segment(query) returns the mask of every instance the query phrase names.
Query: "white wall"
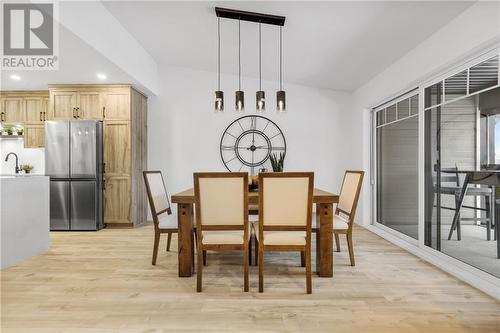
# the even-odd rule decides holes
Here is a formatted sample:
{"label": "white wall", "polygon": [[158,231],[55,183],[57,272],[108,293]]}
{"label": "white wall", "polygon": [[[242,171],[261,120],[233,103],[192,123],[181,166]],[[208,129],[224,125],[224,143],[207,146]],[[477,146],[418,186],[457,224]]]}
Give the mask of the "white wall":
{"label": "white wall", "polygon": [[[456,65],[489,46],[500,42],[500,2],[478,2],[458,16],[449,23],[388,68],[354,92],[352,102],[356,120],[356,125],[352,127],[354,141],[352,145],[357,153],[353,162],[368,172],[370,168],[370,109],[389,97],[394,96],[408,89],[416,87],[424,80]],[[363,189],[363,194],[361,202],[362,216],[358,221],[367,226],[370,222],[370,198],[369,173]]]}
{"label": "white wall", "polygon": [[14,156],[10,156],[8,161],[5,163],[5,157],[8,153],[13,152],[17,154],[19,158],[19,165],[24,164],[29,164],[35,166],[31,173],[38,174],[44,174],[45,171],[44,148],[32,148],[24,149],[24,139],[0,139],[0,174],[13,174],[15,169],[15,160]]}
{"label": "white wall", "polygon": [[[219,152],[219,143],[221,135],[230,122],[241,116],[255,113],[255,92],[258,87],[258,80],[251,78],[243,78],[242,88],[245,92],[245,113],[239,114],[234,111],[234,93],[237,89],[237,76],[228,75],[222,77],[222,87],[225,97],[225,110],[223,114],[213,112],[213,94],[216,89],[216,73],[173,67],[161,67],[160,72],[160,95],[150,98],[148,121],[149,169],[159,169],[163,171],[168,190],[171,194],[193,186],[192,173],[196,171],[225,171]],[[287,143],[286,171],[311,170],[315,172],[315,186],[338,192],[344,170],[352,165],[352,130],[354,123],[352,118],[349,94],[288,84],[283,87],[287,93],[287,113],[278,115],[275,110],[275,95],[279,84],[272,82],[263,82],[263,89],[266,93],[266,103],[267,109],[264,115],[275,121],[284,133]]]}

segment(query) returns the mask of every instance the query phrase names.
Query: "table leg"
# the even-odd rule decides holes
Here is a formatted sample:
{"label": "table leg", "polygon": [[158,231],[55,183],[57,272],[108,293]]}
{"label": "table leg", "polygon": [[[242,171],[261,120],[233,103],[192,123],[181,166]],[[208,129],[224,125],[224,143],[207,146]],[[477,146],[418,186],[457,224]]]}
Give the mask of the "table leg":
{"label": "table leg", "polygon": [[333,277],[333,204],[329,203],[322,203],[320,204],[316,204],[316,221],[317,225],[316,240],[316,266],[317,274],[321,277]]}
{"label": "table leg", "polygon": [[193,273],[193,260],[194,252],[193,229],[192,219],[193,213],[193,204],[183,204],[179,203],[178,206],[178,273],[179,277],[191,277]]}

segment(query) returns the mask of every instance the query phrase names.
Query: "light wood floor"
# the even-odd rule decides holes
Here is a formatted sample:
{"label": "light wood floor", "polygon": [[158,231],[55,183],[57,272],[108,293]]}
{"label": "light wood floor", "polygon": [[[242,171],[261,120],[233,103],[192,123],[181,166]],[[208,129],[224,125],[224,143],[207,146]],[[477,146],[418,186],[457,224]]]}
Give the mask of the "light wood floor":
{"label": "light wood floor", "polygon": [[333,279],[313,277],[313,295],[306,295],[304,271],[299,266],[299,254],[273,253],[265,258],[265,293],[257,293],[257,267],[251,267],[250,293],[242,292],[243,283],[240,253],[208,254],[208,265],[204,270],[204,293],[195,293],[195,277],[181,279],[177,277],[176,245],[170,253],[165,252],[166,238],[162,239],[162,249],[156,267],[151,266],[152,226],[128,230],[104,230],[97,232],[51,233],[51,251],[16,266],[1,271],[1,322],[2,332],[196,332],[279,332],[500,332],[500,303],[367,231],[357,226],[354,232],[357,267],[349,267],[345,241],[341,240],[344,252],[334,254],[334,275]]}

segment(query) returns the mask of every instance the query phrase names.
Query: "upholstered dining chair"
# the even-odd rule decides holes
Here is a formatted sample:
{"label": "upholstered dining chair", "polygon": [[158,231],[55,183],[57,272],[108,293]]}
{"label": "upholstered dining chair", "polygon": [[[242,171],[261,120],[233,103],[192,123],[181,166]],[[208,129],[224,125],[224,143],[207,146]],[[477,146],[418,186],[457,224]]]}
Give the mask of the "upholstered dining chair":
{"label": "upholstered dining chair", "polygon": [[263,292],[264,278],[264,251],[295,251],[305,253],[306,281],[306,290],[308,294],[312,293],[311,250],[311,228],[314,173],[310,172],[287,172],[285,173],[259,173],[259,180],[260,191],[259,200],[259,218],[257,235],[258,245],[259,281],[259,292]]}
{"label": "upholstered dining chair", "polygon": [[[340,252],[340,242],[339,235],[346,235],[351,266],[355,266],[355,260],[354,255],[352,234],[355,215],[358,203],[364,175],[364,171],[347,170],[344,175],[339,197],[339,201],[335,210],[335,214],[333,218],[333,231],[335,238],[337,252]],[[319,221],[319,217],[317,215],[315,221]]]}
{"label": "upholstered dining chair", "polygon": [[178,233],[178,221],[176,215],[172,214],[171,210],[170,203],[164,183],[161,171],[143,171],[143,175],[148,198],[154,225],[154,231],[155,231],[153,252],[152,265],[156,265],[157,256],[160,238],[161,234],[166,233],[168,234],[167,243],[167,251],[171,250],[170,249],[172,233]]}
{"label": "upholstered dining chair", "polygon": [[249,291],[249,254],[248,256],[250,234],[248,218],[248,173],[216,173],[194,173],[194,185],[195,197],[197,245],[197,291],[202,292],[203,252],[209,250],[213,251],[236,250],[243,250],[244,291]]}

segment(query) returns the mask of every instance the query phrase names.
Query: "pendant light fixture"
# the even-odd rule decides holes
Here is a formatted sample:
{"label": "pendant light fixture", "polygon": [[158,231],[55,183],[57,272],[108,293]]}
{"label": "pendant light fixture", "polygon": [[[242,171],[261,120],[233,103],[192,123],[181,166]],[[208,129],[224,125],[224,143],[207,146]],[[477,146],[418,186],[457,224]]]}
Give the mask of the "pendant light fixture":
{"label": "pendant light fixture", "polygon": [[215,90],[215,112],[222,112],[224,109],[224,95],[220,88],[221,76],[221,66],[220,55],[221,51],[220,42],[220,18],[218,18],[217,26],[218,36],[218,87],[216,92]]}
{"label": "pendant light fixture", "polygon": [[244,93],[241,89],[241,22],[239,18],[238,21],[238,91],[235,92],[235,105],[236,111],[241,112],[245,111],[244,110]]}
{"label": "pendant light fixture", "polygon": [[283,91],[282,82],[282,26],[280,26],[279,29],[280,36],[279,37],[279,58],[280,56],[279,63],[279,73],[280,89],[276,94],[277,106],[277,110],[278,112],[282,112],[286,111],[286,95],[284,89]]}
{"label": "pendant light fixture", "polygon": [[261,112],[265,111],[265,93],[262,89],[261,82],[262,73],[261,64],[261,22],[259,22],[259,91],[256,92],[256,110],[257,112]]}

